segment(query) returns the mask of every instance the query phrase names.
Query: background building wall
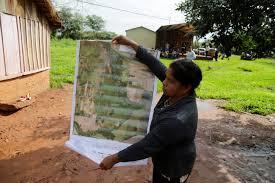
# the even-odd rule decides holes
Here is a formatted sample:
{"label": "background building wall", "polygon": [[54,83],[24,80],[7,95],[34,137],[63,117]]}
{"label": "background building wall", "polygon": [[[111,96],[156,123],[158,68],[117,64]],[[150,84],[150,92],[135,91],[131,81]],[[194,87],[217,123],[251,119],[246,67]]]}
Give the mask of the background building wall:
{"label": "background building wall", "polygon": [[138,28],[131,29],[126,31],[126,36],[133,40],[142,45],[146,48],[153,49],[151,48],[155,49],[156,37],[156,33],[152,31],[142,27],[138,27]]}

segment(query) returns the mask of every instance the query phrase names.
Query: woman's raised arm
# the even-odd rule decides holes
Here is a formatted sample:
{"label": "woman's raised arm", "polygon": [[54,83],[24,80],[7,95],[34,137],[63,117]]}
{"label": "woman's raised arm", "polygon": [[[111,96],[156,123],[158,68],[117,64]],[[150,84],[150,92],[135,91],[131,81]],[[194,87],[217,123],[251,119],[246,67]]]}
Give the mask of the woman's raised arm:
{"label": "woman's raised arm", "polygon": [[166,76],[165,73],[167,69],[165,65],[163,64],[156,58],[144,48],[138,45],[138,43],[137,43],[132,40],[131,40],[124,36],[121,35],[114,38],[113,37],[112,43],[116,44],[120,44],[128,46],[132,48],[136,51],[136,56],[140,61],[141,62],[148,66],[151,71],[157,76],[160,81],[162,81],[164,80]]}

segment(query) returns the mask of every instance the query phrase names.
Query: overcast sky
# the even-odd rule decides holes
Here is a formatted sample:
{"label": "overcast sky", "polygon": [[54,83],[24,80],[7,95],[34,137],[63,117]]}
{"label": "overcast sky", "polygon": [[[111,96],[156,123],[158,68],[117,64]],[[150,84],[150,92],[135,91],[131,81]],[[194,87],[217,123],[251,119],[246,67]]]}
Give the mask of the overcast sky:
{"label": "overcast sky", "polygon": [[105,30],[115,32],[119,34],[125,34],[125,30],[139,26],[143,26],[155,31],[161,26],[169,24],[169,18],[171,18],[170,21],[171,24],[184,22],[184,16],[182,13],[175,10],[176,6],[182,0],[118,0],[82,0],[85,2],[91,2],[113,7],[116,8],[123,9],[140,13],[163,18],[168,20],[159,19],[132,14],[126,12],[122,12],[115,10],[101,7],[89,5],[84,3],[82,7],[82,2],[78,2],[75,0],[54,0],[57,6],[65,5],[70,7],[76,11],[84,15],[90,15],[94,14],[102,17],[106,21]]}

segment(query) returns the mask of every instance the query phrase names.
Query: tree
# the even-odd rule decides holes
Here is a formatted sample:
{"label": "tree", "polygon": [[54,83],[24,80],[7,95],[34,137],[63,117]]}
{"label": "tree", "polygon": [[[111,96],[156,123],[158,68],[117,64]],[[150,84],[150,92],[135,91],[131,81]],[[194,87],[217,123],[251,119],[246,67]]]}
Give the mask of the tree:
{"label": "tree", "polygon": [[64,38],[79,39],[81,38],[81,35],[83,31],[83,24],[84,20],[82,16],[81,15],[77,13],[73,14],[70,8],[60,8],[62,9],[58,12],[60,17],[62,21],[62,28],[58,29],[57,30],[57,31],[53,33],[60,38]]}
{"label": "tree", "polygon": [[58,12],[62,22],[62,28],[56,30],[52,33],[51,37],[62,38],[81,39],[101,39],[105,40],[113,38],[116,34],[112,32],[104,31],[102,31],[104,27],[104,21],[101,17],[94,15],[83,17],[81,14],[77,13],[72,13],[72,9],[64,7]]}
{"label": "tree", "polygon": [[201,43],[199,42],[197,38],[195,38],[192,45],[192,48],[197,49],[201,47]]}
{"label": "tree", "polygon": [[255,50],[255,49],[257,45],[255,41],[252,36],[248,35],[244,32],[238,31],[240,32],[235,33],[233,39],[233,40],[235,44],[234,48],[236,49],[236,53],[240,54],[240,53],[244,51],[248,51]]}
{"label": "tree", "polygon": [[274,49],[275,35],[274,31],[275,29],[275,16],[274,12],[275,6],[273,0],[244,0],[240,1],[236,0],[186,0],[178,4],[177,10],[182,11],[186,16],[187,21],[195,26],[198,36],[202,37],[209,33],[213,33],[213,40],[217,46],[220,44],[226,49],[231,49],[233,46],[237,49],[243,49],[247,46],[237,46],[240,44],[248,44],[242,42],[248,40],[248,42],[254,42],[256,45],[252,47],[261,57],[264,52],[268,52]]}
{"label": "tree", "polygon": [[102,31],[102,30],[104,27],[105,22],[104,21],[101,17],[94,15],[88,15],[87,17],[86,15],[85,25],[88,31]]}

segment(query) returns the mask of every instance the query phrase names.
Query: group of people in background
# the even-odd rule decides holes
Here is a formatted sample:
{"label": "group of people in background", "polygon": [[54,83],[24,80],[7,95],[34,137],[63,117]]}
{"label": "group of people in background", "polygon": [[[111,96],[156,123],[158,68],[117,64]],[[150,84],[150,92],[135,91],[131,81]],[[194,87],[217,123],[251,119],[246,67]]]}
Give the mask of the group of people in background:
{"label": "group of people in background", "polygon": [[195,59],[196,57],[196,55],[192,48],[192,46],[185,46],[187,45],[183,43],[181,47],[172,47],[174,46],[167,43],[165,44],[165,48],[161,49],[157,49],[161,52],[161,57],[169,58],[174,59],[176,59],[186,57],[186,59],[190,60],[191,61]]}
{"label": "group of people in background", "polygon": [[212,54],[209,54],[210,49],[212,49],[208,46],[206,46],[205,57],[211,56],[210,57],[213,59],[215,59],[215,61],[218,61],[219,55],[223,61],[224,58],[227,58],[228,61],[231,55],[231,50],[222,50],[220,55],[219,53],[219,49],[218,48],[212,48],[213,49],[214,49],[214,54],[210,55]]}
{"label": "group of people in background", "polygon": [[223,61],[225,57],[228,61],[231,55],[231,50],[220,49],[223,51],[219,52],[221,51],[217,48],[210,48],[210,46],[208,45],[204,48],[200,48],[206,50],[202,52],[198,51],[198,49],[194,50],[193,51],[192,46],[190,46],[187,47],[184,43],[180,48],[169,47],[171,46],[167,43],[164,49],[160,49],[162,57],[174,59],[181,58],[186,58],[186,60],[191,61],[195,60],[197,57],[196,52],[198,55],[205,56],[206,58],[206,59],[218,61],[218,59],[220,56]]}
{"label": "group of people in background", "polygon": [[229,60],[230,55],[231,57],[231,50],[225,50],[227,51],[223,51],[222,54],[222,61],[225,57]]}

